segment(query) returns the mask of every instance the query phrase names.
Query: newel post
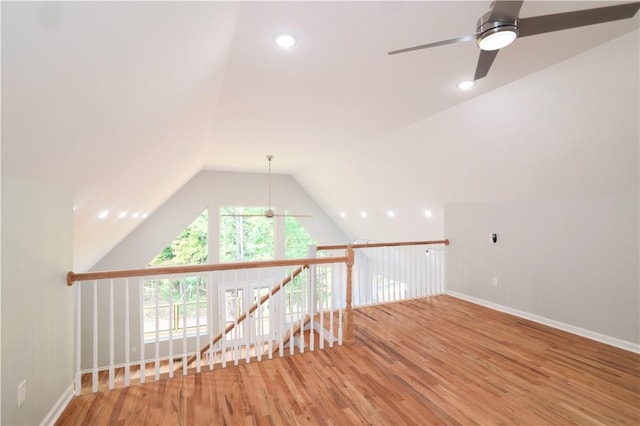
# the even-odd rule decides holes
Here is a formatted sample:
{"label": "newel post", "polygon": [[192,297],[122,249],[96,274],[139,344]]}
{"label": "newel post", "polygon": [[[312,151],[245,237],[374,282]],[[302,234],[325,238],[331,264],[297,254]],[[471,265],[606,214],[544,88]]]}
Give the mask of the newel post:
{"label": "newel post", "polygon": [[354,251],[352,245],[347,245],[347,262],[346,285],[346,294],[345,327],[344,339],[346,344],[354,343],[355,339],[353,329],[352,293],[352,272],[354,261]]}

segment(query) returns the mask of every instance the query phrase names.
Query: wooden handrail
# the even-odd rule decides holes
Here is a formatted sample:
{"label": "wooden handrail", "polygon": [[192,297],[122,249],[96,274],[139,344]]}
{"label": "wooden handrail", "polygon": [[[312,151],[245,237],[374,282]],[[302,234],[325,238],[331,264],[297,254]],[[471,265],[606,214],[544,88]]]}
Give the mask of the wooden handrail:
{"label": "wooden handrail", "polygon": [[317,264],[342,263],[348,262],[346,256],[338,257],[327,257],[303,259],[287,259],[263,261],[240,262],[219,264],[209,264],[147,268],[123,270],[80,273],[75,273],[71,270],[67,275],[67,285],[72,286],[74,282],[90,280],[137,277],[144,276],[154,276],[178,274],[232,270],[245,269],[251,269],[271,267],[294,266],[302,265],[306,267]]}
{"label": "wooden handrail", "polygon": [[316,250],[335,250],[346,249],[350,246],[355,249],[362,248],[389,247],[407,246],[414,245],[419,245],[440,244],[449,245],[449,239],[445,239],[443,240],[422,241],[404,242],[382,243],[372,243],[350,244],[330,245],[326,245],[318,246]]}
{"label": "wooden handrail", "polygon": [[[227,326],[224,331],[220,333],[210,342],[203,346],[200,350],[200,354],[201,356],[213,345],[219,341],[227,334],[254,312],[264,303],[269,299],[269,297],[274,295],[283,288],[303,271],[303,270],[308,269],[309,265],[302,265],[284,278],[281,283],[273,287],[270,292],[262,296],[258,301],[253,303],[250,308],[237,318],[237,320]],[[187,359],[187,366],[197,359],[197,355],[193,355]]]}

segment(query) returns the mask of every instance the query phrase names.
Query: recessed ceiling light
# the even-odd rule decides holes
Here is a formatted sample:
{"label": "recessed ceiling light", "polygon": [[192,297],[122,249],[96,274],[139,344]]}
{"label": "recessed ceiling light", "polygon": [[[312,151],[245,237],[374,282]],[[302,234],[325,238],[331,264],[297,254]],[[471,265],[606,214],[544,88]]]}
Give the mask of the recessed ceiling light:
{"label": "recessed ceiling light", "polygon": [[282,34],[278,36],[277,36],[275,40],[278,45],[282,48],[287,49],[291,47],[296,44],[296,39],[292,36],[288,34]]}
{"label": "recessed ceiling light", "polygon": [[347,217],[346,216],[346,213],[344,212],[340,212],[340,216],[343,218]]}
{"label": "recessed ceiling light", "polygon": [[463,90],[467,90],[473,87],[475,83],[474,81],[464,81],[462,82],[461,82],[457,85],[459,89]]}
{"label": "recessed ceiling light", "polygon": [[367,213],[363,211],[360,213],[361,217],[365,218],[367,217]]}
{"label": "recessed ceiling light", "polygon": [[105,219],[109,214],[109,210],[103,210],[98,216],[99,219]]}
{"label": "recessed ceiling light", "polygon": [[430,210],[425,210],[424,213],[426,217],[432,217],[433,215],[432,211]]}
{"label": "recessed ceiling light", "polygon": [[122,219],[126,218],[127,214],[127,211],[122,211],[119,215],[118,217],[121,219]]}
{"label": "recessed ceiling light", "polygon": [[390,217],[394,217],[395,215],[394,211],[389,210],[387,213],[388,216]]}
{"label": "recessed ceiling light", "polygon": [[138,212],[134,212],[132,215],[133,220],[134,219],[138,218],[139,214]]}
{"label": "recessed ceiling light", "polygon": [[148,214],[147,213],[144,213],[140,216],[144,219],[145,218],[147,218]]}

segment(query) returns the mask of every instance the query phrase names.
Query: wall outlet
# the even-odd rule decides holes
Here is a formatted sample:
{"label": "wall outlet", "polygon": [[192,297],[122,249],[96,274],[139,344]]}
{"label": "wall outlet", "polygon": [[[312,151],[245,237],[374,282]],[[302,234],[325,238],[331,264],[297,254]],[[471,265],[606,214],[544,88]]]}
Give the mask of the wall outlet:
{"label": "wall outlet", "polygon": [[26,380],[25,378],[18,386],[18,393],[17,404],[18,408],[22,406],[26,399],[27,393],[26,395],[27,390],[26,387]]}
{"label": "wall outlet", "polygon": [[494,286],[498,286],[498,278],[494,276],[493,278],[492,276],[492,285]]}

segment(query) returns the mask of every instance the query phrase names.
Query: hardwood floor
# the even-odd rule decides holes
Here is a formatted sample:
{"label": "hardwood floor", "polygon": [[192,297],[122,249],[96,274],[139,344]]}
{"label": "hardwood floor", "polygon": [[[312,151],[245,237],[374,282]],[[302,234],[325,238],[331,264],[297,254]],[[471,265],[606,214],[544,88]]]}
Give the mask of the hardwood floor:
{"label": "hardwood floor", "polygon": [[245,425],[250,424],[395,424],[508,424],[531,425],[554,424],[640,424],[640,355],[615,348],[446,296],[428,298],[358,309],[354,314],[355,344],[253,363],[74,398],[56,423],[62,425],[87,424]]}

